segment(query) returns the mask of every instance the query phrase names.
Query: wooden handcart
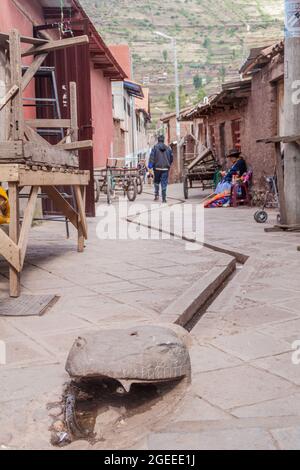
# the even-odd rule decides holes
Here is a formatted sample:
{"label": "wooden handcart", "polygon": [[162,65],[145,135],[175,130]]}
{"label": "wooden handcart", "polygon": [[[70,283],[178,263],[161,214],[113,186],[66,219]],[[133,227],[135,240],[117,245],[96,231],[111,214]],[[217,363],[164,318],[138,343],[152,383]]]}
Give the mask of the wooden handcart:
{"label": "wooden handcart", "polygon": [[184,198],[187,199],[189,198],[189,189],[196,188],[201,188],[203,191],[207,189],[214,189],[214,179],[216,172],[219,168],[219,165],[216,160],[213,153],[209,148],[203,147],[200,152],[199,156],[195,158],[194,154],[190,155],[185,155],[184,158],[183,184]]}
{"label": "wooden handcart", "polygon": [[143,193],[143,180],[138,168],[132,168],[124,166],[120,166],[119,161],[124,161],[124,159],[117,159],[113,158],[107,160],[107,167],[94,170],[95,192],[95,203],[99,202],[101,193],[105,194],[107,198],[107,203],[110,204],[117,194],[121,194],[127,197],[130,202],[135,201],[136,197]]}
{"label": "wooden handcart", "polygon": [[[0,228],[0,254],[9,264],[10,297],[20,296],[20,276],[24,265],[30,229],[32,224],[36,202],[41,187],[59,210],[65,215],[75,227],[78,233],[78,251],[84,251],[84,241],[87,237],[87,226],[85,210],[85,195],[90,176],[89,171],[79,170],[78,150],[92,147],[92,141],[78,142],[76,83],[70,83],[70,119],[42,119],[24,120],[23,93],[39,69],[50,51],[88,43],[89,39],[85,36],[54,41],[21,36],[16,29],[9,34],[0,33],[1,75],[5,77],[7,92],[0,102],[0,127],[5,130],[4,137],[2,132],[0,144],[0,181],[8,183],[10,209],[10,221],[8,234]],[[64,138],[56,145],[52,145],[37,133],[38,128],[62,128],[66,130]],[[28,186],[30,195],[24,214],[22,224],[20,224],[19,191]],[[57,186],[68,186],[73,188],[76,199],[77,207],[72,207],[59,191]],[[23,76],[22,72],[22,57],[32,56],[33,60]]]}

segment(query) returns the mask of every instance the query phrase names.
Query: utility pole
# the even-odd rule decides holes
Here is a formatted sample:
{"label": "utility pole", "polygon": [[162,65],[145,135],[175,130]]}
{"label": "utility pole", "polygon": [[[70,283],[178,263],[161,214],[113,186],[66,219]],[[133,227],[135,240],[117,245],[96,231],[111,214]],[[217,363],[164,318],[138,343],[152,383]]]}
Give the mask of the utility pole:
{"label": "utility pole", "polygon": [[[293,0],[285,0],[285,102],[284,106],[285,110],[284,118],[285,122],[285,136],[300,136],[300,3]],[[286,205],[287,225],[300,224],[300,145],[296,142],[285,144],[284,151],[284,169],[285,177],[284,188]]]}
{"label": "utility pole", "polygon": [[176,124],[177,146],[177,160],[178,178],[179,178],[181,170],[181,128],[179,118],[180,120],[180,94],[179,81],[178,66],[177,49],[177,45],[176,38],[173,38],[172,43],[173,41],[174,56],[175,78],[175,89],[176,89],[175,93],[176,101]]}
{"label": "utility pole", "polygon": [[179,78],[178,67],[177,46],[177,42],[175,38],[159,31],[155,31],[155,35],[156,34],[170,40],[171,42],[174,54],[174,62],[175,84],[175,91],[176,113],[176,127],[177,149],[177,163],[178,177],[179,177],[181,170],[181,127],[179,119],[180,117],[180,89]]}

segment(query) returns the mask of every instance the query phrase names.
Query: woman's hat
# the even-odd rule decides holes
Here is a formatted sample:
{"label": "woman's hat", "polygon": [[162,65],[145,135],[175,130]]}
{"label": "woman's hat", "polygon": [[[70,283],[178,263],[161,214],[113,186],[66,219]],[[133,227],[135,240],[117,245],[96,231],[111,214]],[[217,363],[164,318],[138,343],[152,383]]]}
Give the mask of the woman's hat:
{"label": "woman's hat", "polygon": [[226,158],[237,157],[239,157],[241,155],[241,151],[239,149],[235,148],[233,149],[232,149],[227,153]]}

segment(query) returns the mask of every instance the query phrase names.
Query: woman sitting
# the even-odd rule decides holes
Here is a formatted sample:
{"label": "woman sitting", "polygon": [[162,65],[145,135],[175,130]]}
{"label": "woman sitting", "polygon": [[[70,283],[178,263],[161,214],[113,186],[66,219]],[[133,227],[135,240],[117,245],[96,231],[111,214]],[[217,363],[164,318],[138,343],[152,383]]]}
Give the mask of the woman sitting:
{"label": "woman sitting", "polygon": [[232,185],[233,181],[236,177],[242,177],[247,171],[247,167],[246,163],[244,159],[241,155],[241,151],[237,149],[232,149],[226,156],[230,162],[230,169],[226,172],[222,172],[223,178],[217,186],[215,191],[214,196],[204,203],[204,207],[208,208],[219,207],[226,207],[230,206],[231,192]]}

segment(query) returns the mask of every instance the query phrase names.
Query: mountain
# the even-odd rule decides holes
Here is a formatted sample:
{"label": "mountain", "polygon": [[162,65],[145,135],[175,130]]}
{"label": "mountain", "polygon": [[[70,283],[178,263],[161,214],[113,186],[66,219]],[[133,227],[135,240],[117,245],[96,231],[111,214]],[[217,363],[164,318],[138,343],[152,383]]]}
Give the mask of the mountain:
{"label": "mountain", "polygon": [[133,55],[134,79],[150,87],[152,99],[152,111],[155,116],[174,109],[174,72],[173,51],[170,41],[155,34],[155,30],[176,37],[177,44],[181,90],[181,105],[185,106],[203,98],[207,94],[215,92],[222,82],[238,79],[238,69],[252,47],[268,45],[281,39],[283,34],[284,0],[206,0],[81,0],[81,3],[93,20],[100,33],[108,44],[129,43]]}

